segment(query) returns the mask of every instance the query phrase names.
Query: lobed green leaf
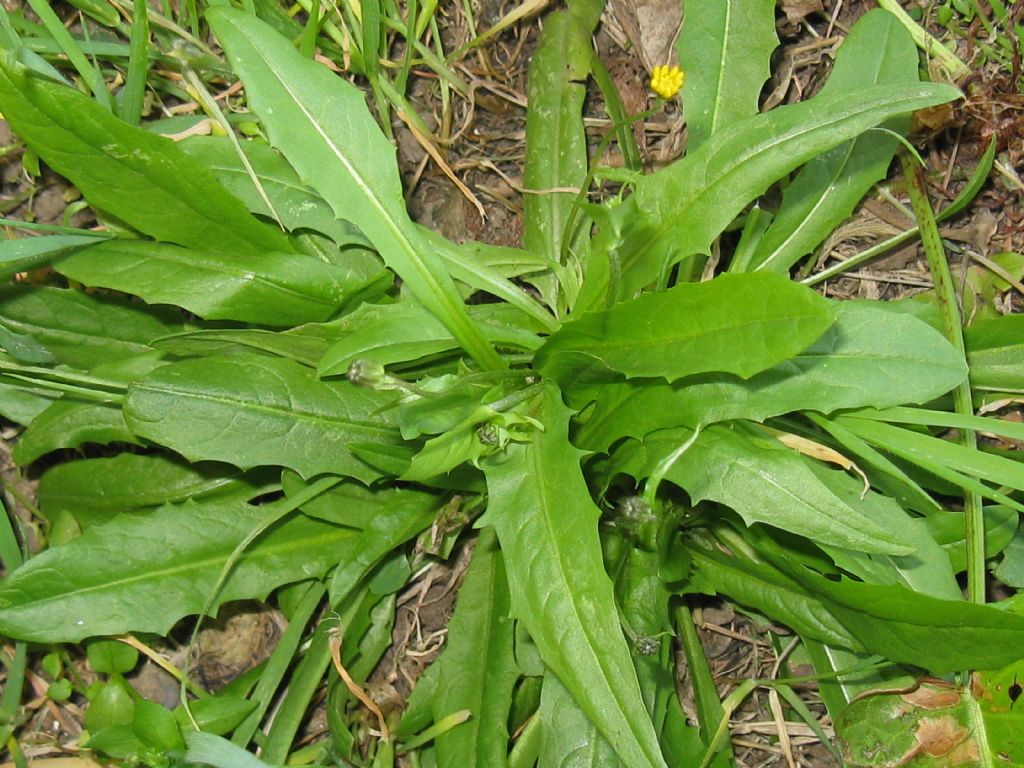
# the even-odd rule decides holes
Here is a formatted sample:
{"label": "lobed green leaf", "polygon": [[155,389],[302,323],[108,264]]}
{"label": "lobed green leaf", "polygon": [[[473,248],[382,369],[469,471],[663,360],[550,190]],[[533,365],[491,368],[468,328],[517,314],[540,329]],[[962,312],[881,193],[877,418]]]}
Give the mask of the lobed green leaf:
{"label": "lobed green leaf", "polygon": [[579,464],[580,453],[566,441],[570,412],[562,403],[558,390],[549,383],[535,415],[546,427],[533,433],[529,442],[510,445],[505,453],[484,463],[489,495],[489,509],[477,524],[494,526],[505,558],[514,615],[522,621],[535,642],[545,663],[560,679],[625,764],[632,766],[665,766],[656,735],[646,711],[628,649],[619,626],[611,582],[604,570],[597,525],[600,514],[589,494]]}
{"label": "lobed green leaf", "polygon": [[828,413],[842,409],[928,402],[953,389],[967,373],[967,367],[953,346],[927,324],[908,315],[897,315],[879,308],[876,302],[846,301],[832,304],[837,321],[813,344],[789,359],[744,381],[734,376],[706,375],[671,384],[642,380],[606,384],[598,390],[594,408],[574,437],[580,446],[602,452],[621,437],[640,437],[659,428],[696,425],[741,418],[757,421],[801,410]]}
{"label": "lobed green leaf", "polygon": [[393,148],[382,134],[365,106],[363,94],[355,87],[299,53],[288,40],[254,16],[228,7],[212,8],[207,15],[234,68],[246,84],[249,104],[260,117],[274,146],[281,151],[302,178],[326,200],[338,217],[355,221],[380,254],[386,264],[394,269],[414,296],[441,320],[476,362],[486,369],[498,370],[504,366],[471,320],[442,260],[427,248],[407,213]]}
{"label": "lobed green leaf", "polygon": [[712,242],[751,201],[766,191],[771,184],[817,155],[894,116],[952,100],[960,95],[958,90],[946,85],[923,84],[903,87],[881,86],[816,97],[806,102],[783,106],[724,127],[695,151],[657,173],[641,178],[634,195],[612,213],[623,229],[622,241],[613,248],[621,280],[617,287],[610,285],[607,275],[599,277],[600,285],[587,286],[590,303],[581,309],[599,307],[610,288],[614,298],[628,298],[667,274],[670,266],[693,254],[708,253]]}
{"label": "lobed green leaf", "polygon": [[205,319],[223,319],[279,327],[326,321],[354,302],[372,285],[373,276],[334,265],[304,254],[272,252],[242,256],[229,254],[223,250],[201,250],[145,241],[111,240],[77,252],[54,266],[60,273],[86,285],[112,289],[139,296],[147,302],[177,305]]}
{"label": "lobed green leaf", "polygon": [[[751,268],[784,273],[825,239],[853,210],[870,188],[885,176],[900,143],[896,137],[879,130],[869,131],[810,160],[786,188],[778,212],[752,254]],[[834,66],[820,95],[843,94],[871,85],[903,86],[918,83],[916,46],[906,29],[891,13],[875,8],[857,20],[839,49]],[[887,120],[882,127],[905,134],[910,128],[909,115],[902,115]]]}
{"label": "lobed green leaf", "polygon": [[[201,612],[233,550],[266,514],[266,509],[239,502],[227,504],[189,502],[179,506],[166,506],[149,513],[118,516],[106,524],[94,526],[69,543],[43,552],[0,582],[0,632],[9,637],[36,642],[76,642],[93,635],[153,632],[165,635],[181,617]],[[253,542],[240,557],[211,608],[233,600],[265,598],[272,589],[287,583],[321,576],[336,563],[335,550],[354,532],[301,515],[293,515]]]}
{"label": "lobed green leaf", "polygon": [[288,252],[292,250],[285,236],[252,217],[240,201],[225,190],[201,163],[189,157],[170,140],[126,123],[77,90],[51,82],[5,61],[0,63],[0,109],[13,128],[48,165],[75,184],[90,203],[156,239],[202,249],[219,248],[238,254],[255,254],[267,251]]}
{"label": "lobed green leaf", "polygon": [[[738,422],[731,426],[715,425],[702,431],[697,440],[667,471],[664,477],[688,491],[693,504],[707,498],[734,509],[748,525],[762,523],[803,536],[814,542],[866,552],[905,556],[913,551],[912,544],[898,532],[882,526],[862,511],[852,498],[842,499],[830,490],[809,467],[810,460],[775,440],[756,433],[755,429]],[[645,477],[693,435],[689,429],[674,429],[651,433],[644,442],[644,451],[630,443],[619,453],[622,470],[639,479]]]}
{"label": "lobed green leaf", "polygon": [[[582,111],[592,59],[591,36],[598,21],[603,2],[574,2],[568,9],[551,14],[546,18],[538,46],[530,62],[527,85],[529,107],[527,114],[524,184],[532,193],[524,196],[523,244],[526,250],[544,257],[552,264],[561,263],[564,235],[573,238],[576,232],[565,232],[577,197],[575,190],[584,184],[588,170],[587,136],[584,129]],[[557,302],[551,281],[541,279],[543,296],[553,307]]]}
{"label": "lobed green leaf", "polygon": [[259,465],[286,466],[306,478],[322,473],[335,473],[353,477],[368,483],[379,476],[351,452],[353,443],[387,446],[400,442],[393,411],[388,410],[395,396],[354,387],[348,382],[320,382],[314,371],[290,360],[246,355],[221,358],[199,358],[165,366],[129,386],[124,415],[130,428],[138,435],[172,449],[192,461],[215,460],[246,468]]}

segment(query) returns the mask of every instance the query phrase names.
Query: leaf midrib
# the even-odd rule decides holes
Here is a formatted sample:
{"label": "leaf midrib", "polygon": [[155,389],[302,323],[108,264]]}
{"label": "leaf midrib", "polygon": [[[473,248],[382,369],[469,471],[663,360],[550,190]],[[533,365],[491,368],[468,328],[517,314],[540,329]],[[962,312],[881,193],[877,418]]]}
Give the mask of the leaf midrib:
{"label": "leaf midrib", "polygon": [[[192,560],[155,571],[148,571],[136,575],[53,595],[14,607],[4,609],[10,612],[34,608],[58,600],[64,602],[70,599],[107,590],[117,591],[148,580],[168,580],[179,574],[203,569],[212,570],[215,577],[231,554],[228,550],[224,557],[211,555],[201,560]],[[310,542],[327,544],[336,539],[347,538],[358,534],[338,526],[331,526],[337,530],[325,531],[321,534],[283,542],[270,547],[254,548],[244,553],[238,563],[239,568],[258,560],[285,554],[292,550],[307,552],[311,546]],[[256,527],[260,524],[256,522],[252,527]]]}
{"label": "leaf midrib", "polygon": [[[212,402],[225,407],[243,406],[242,411],[253,411],[293,421],[295,417],[309,417],[301,420],[321,425],[346,427],[396,436],[397,432],[393,427],[378,425],[349,418],[331,418],[326,415],[279,405],[266,405],[248,400],[239,399],[165,387],[149,382],[141,382],[132,385],[129,389],[129,404],[133,398],[132,393],[153,394],[170,398],[178,402],[183,398]],[[175,418],[170,411],[168,417]]]}
{"label": "leaf midrib", "polygon": [[[748,327],[771,325],[817,319],[821,315],[809,308],[808,311],[800,314],[778,315],[764,319],[757,319],[728,323],[698,330],[688,335],[683,334],[653,339],[622,338],[613,342],[608,342],[601,339],[594,340],[592,344],[577,344],[561,351],[556,348],[555,352],[577,352],[598,350],[612,353],[624,350],[628,351],[640,348],[659,347],[690,343],[703,337],[725,333],[735,332]],[[689,328],[696,327],[690,324]]]}
{"label": "leaf midrib", "polygon": [[[804,136],[833,127],[836,120],[827,125],[816,123],[810,126],[802,124],[795,130],[772,136],[772,141],[753,145],[748,152],[733,155],[731,164],[719,173],[712,183],[701,187],[697,193],[682,203],[675,206],[673,215],[664,217],[662,222],[640,247],[625,257],[622,268],[624,273],[638,261],[653,245],[661,240],[667,231],[674,227],[678,220],[687,216],[691,208],[713,191],[741,165],[756,157],[770,153],[782,142],[797,141]],[[849,120],[878,109],[881,104],[902,104],[906,102],[914,102],[922,98],[923,94],[912,96],[904,96],[897,99],[877,100],[866,106],[843,113],[839,120]],[[729,145],[723,142],[722,150]]]}
{"label": "leaf midrib", "polygon": [[[558,570],[562,593],[568,596],[568,601],[572,608],[575,623],[582,631],[587,640],[587,650],[596,663],[596,667],[601,670],[601,680],[617,705],[616,709],[627,730],[632,733],[640,750],[649,759],[644,739],[634,730],[632,721],[627,715],[628,709],[618,695],[619,689],[611,685],[612,673],[617,671],[608,669],[602,655],[596,652],[599,645],[591,633],[576,600],[576,592],[564,566],[564,561],[560,552],[554,542],[558,541],[557,532],[553,522],[553,503],[548,499],[547,484],[542,481],[548,474],[541,459],[542,449],[537,441],[535,450],[529,452],[532,477],[540,481],[542,491],[540,495],[542,520],[546,535],[543,541],[547,548],[554,550],[556,555],[553,559]],[[653,765],[660,764],[654,761]]]}
{"label": "leaf midrib", "polygon": [[[268,272],[242,268],[241,263],[235,268],[228,264],[219,264],[200,259],[178,258],[178,254],[170,254],[162,250],[156,254],[134,254],[130,251],[120,251],[128,254],[137,261],[120,269],[108,268],[107,273],[113,276],[121,276],[140,267],[139,261],[161,261],[183,266],[200,271],[229,276],[236,281],[236,292],[231,294],[226,298],[233,298],[248,285],[261,285],[286,296],[305,300],[334,309],[338,304],[329,298],[303,292],[282,281],[277,281]],[[175,285],[164,287],[157,284],[155,290],[167,295],[173,295],[182,293],[181,287]],[[187,249],[186,253],[201,255],[201,251]],[[318,260],[314,260],[319,266],[325,263]],[[221,304],[224,299],[218,299],[216,303]],[[296,254],[282,254],[290,257]],[[202,275],[191,278],[199,279]]]}
{"label": "leaf midrib", "polygon": [[[361,174],[321,126],[287,81],[273,67],[266,67],[265,74],[270,74],[307,121],[307,127],[312,127],[329,151],[343,166],[385,225],[393,240],[405,253],[409,263],[416,271],[418,277],[431,289],[432,299],[439,302],[445,309],[449,317],[460,317],[462,306],[455,307],[448,294],[420,258],[408,237],[396,220],[395,215],[376,194]],[[264,61],[269,60],[260,47],[246,35],[251,47],[255,49]]]}

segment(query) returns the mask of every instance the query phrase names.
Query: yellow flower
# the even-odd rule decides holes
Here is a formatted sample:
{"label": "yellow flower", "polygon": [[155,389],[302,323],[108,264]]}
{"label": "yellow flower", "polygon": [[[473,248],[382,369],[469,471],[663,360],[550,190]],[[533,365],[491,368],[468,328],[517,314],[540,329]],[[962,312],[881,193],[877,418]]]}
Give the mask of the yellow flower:
{"label": "yellow flower", "polygon": [[684,83],[685,76],[678,66],[657,66],[653,69],[649,87],[659,96],[665,99],[669,99],[676,95]]}

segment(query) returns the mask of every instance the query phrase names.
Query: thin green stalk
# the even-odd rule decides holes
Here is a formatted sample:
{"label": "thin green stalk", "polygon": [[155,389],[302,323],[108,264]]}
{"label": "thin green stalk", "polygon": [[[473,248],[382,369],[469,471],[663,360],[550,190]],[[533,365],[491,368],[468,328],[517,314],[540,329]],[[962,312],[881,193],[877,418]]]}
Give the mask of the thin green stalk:
{"label": "thin green stalk", "polygon": [[[907,153],[901,153],[901,161],[911,203],[921,234],[923,247],[928,261],[940,312],[944,334],[966,361],[966,350],[963,338],[963,324],[954,283],[944,251],[933,210],[927,195],[922,168]],[[964,491],[964,519],[967,554],[967,582],[968,599],[976,603],[985,603],[985,531],[981,498],[977,492]],[[974,415],[972,395],[969,380],[966,376],[953,392],[955,412],[964,415]],[[959,433],[959,444],[972,449],[977,449],[976,433],[972,430],[962,429]]]}
{"label": "thin green stalk", "polygon": [[62,234],[68,234],[86,236],[92,236],[98,239],[111,239],[112,235],[107,232],[100,232],[80,228],[59,226],[51,224],[26,222],[14,219],[4,218],[0,218],[0,226],[5,226],[17,229]]}
{"label": "thin green stalk", "polygon": [[107,88],[102,74],[87,58],[75,40],[46,0],[28,0],[30,6],[42,22],[50,36],[59,44],[62,50],[88,87],[97,101],[109,110],[113,112],[113,101]]}
{"label": "thin green stalk", "polygon": [[17,715],[24,683],[27,666],[27,643],[19,641],[15,643],[13,656],[8,664],[5,664],[5,687],[0,702],[0,723],[11,723]]}
{"label": "thin green stalk", "polygon": [[[895,247],[916,237],[919,232],[918,227],[913,227],[863,252],[801,280],[802,284],[810,286],[816,285],[870,260]],[[962,210],[974,199],[986,181],[995,161],[996,144],[994,136],[968,182],[952,202],[936,216],[936,221],[942,221]]]}
{"label": "thin green stalk", "polygon": [[591,72],[595,82],[601,91],[605,102],[605,110],[613,122],[618,145],[622,154],[625,167],[637,171],[643,169],[643,160],[636,142],[629,117],[616,86],[601,57],[592,51]]}
{"label": "thin green stalk", "polygon": [[195,0],[186,0],[185,6],[187,10],[188,24],[189,29],[192,35],[198,37],[200,32],[199,28],[200,16],[198,6]]}
{"label": "thin green stalk", "polygon": [[[407,44],[404,50],[398,73],[394,79],[395,88],[403,95],[407,92],[408,81],[412,66],[414,46]],[[405,33],[406,40],[413,38],[415,34],[415,24],[418,13],[418,0],[409,0],[407,4],[405,24],[406,24]]]}
{"label": "thin green stalk", "polygon": [[281,218],[266,191],[259,177],[241,146],[236,134],[214,98],[210,95],[202,81],[191,68],[185,67],[183,72],[190,93],[202,107],[209,116],[218,123],[231,143],[236,154],[244,167],[249,178],[264,204],[267,208],[280,229],[284,232],[286,229],[281,222]]}
{"label": "thin green stalk", "polygon": [[397,754],[403,755],[433,740],[438,736],[467,721],[472,717],[472,711],[465,709],[455,712],[443,718],[412,738],[397,750]]}
{"label": "thin green stalk", "polygon": [[4,744],[9,751],[13,761],[14,768],[29,768],[29,765],[16,739],[12,736],[4,740]]}
{"label": "thin green stalk", "polygon": [[[5,513],[0,519],[0,559],[8,573],[16,569],[22,565],[24,559],[20,543],[10,513]],[[2,703],[0,703],[0,721],[6,711]],[[0,701],[5,701],[6,697]]]}
{"label": "thin green stalk", "polygon": [[319,36],[321,26],[324,16],[321,9],[321,4],[320,0],[312,0],[307,16],[308,16],[307,22],[300,39],[299,49],[302,54],[308,58],[312,59],[315,53],[317,40]]}
{"label": "thin green stalk", "polygon": [[70,387],[78,387],[85,396],[90,392],[97,397],[113,394],[123,396],[127,391],[127,384],[86,374],[48,368],[24,365],[0,359],[0,375],[8,375],[44,388],[63,389]]}
{"label": "thin green stalk", "polygon": [[[568,259],[569,245],[574,235],[577,216],[581,205],[585,200],[598,168],[595,161],[590,167],[582,183],[571,208],[562,233],[561,245],[560,264],[565,265]],[[658,105],[635,115],[625,117],[623,121],[614,123],[602,138],[594,154],[598,161],[620,129],[628,129],[635,122],[646,119],[655,113],[660,107],[660,100]],[[615,292],[609,289],[609,295],[613,296]]]}
{"label": "thin green stalk", "polygon": [[676,631],[680,639],[685,655],[698,709],[698,715],[701,739],[708,748],[705,764],[719,751],[718,745],[721,744],[721,750],[726,753],[731,764],[735,763],[730,743],[715,726],[722,723],[728,726],[728,717],[720,699],[688,605],[684,600],[678,606],[675,613]]}
{"label": "thin green stalk", "polygon": [[130,39],[130,53],[120,112],[122,119],[131,125],[140,125],[149,69],[149,26],[147,4],[144,0],[134,0],[133,5]]}

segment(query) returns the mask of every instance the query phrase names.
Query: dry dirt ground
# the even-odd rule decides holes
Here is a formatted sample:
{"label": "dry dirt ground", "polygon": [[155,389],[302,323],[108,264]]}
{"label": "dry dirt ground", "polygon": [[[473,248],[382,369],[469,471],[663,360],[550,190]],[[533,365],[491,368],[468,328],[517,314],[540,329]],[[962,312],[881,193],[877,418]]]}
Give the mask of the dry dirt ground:
{"label": "dry dirt ground", "polygon": [[[434,115],[434,126],[452,139],[443,149],[446,164],[468,189],[459,191],[401,123],[394,125],[410,208],[419,220],[454,239],[474,239],[517,246],[522,228],[522,165],[524,153],[527,68],[543,13],[508,29],[458,63],[459,73],[473,85],[473,101],[456,101],[450,115],[442,114],[427,76],[418,79],[411,93],[422,116]],[[962,85],[968,97],[948,111],[931,114],[917,128],[914,139],[931,170],[931,197],[936,204],[948,203],[966,181],[991,137],[996,136],[1001,164],[971,207],[945,225],[943,234],[957,249],[953,265],[961,270],[1002,252],[1024,250],[1024,186],[1015,174],[1023,153],[1024,104],[1016,86],[1021,77],[1019,53],[1011,71],[991,65],[978,66]],[[464,547],[450,562],[427,570],[401,595],[392,645],[368,687],[382,707],[401,707],[415,679],[440,651],[467,557]],[[777,18],[781,45],[774,55],[772,79],[763,92],[764,108],[812,96],[827,77],[834,52],[852,23],[875,3],[854,0],[781,0]],[[650,67],[666,61],[679,24],[678,0],[611,0],[595,41],[629,112],[640,112],[654,102],[646,84]],[[723,697],[746,678],[807,673],[798,657],[788,658],[791,638],[783,628],[762,626],[725,605],[708,600],[695,613],[719,689]],[[272,607],[244,603],[203,631],[194,664],[197,681],[213,690],[262,659],[281,631],[282,620]],[[826,767],[835,763],[804,725],[780,722],[768,694],[758,692],[734,715],[731,732],[740,766],[795,765]],[[4,154],[0,173],[0,215],[41,222],[89,224],[88,211],[78,211],[73,191],[44,169],[42,177],[27,178],[11,134],[0,125],[0,146],[15,148]],[[929,288],[927,265],[915,242],[823,285],[830,297],[888,299]],[[60,705],[46,698],[46,676],[34,667],[25,697],[26,719],[18,735],[26,754],[43,758],[67,754],[81,729],[82,710],[73,703]],[[873,194],[823,248],[814,269],[860,251],[912,225],[890,196],[900,196],[899,179],[892,177],[886,194]],[[635,127],[646,165],[656,168],[677,158],[685,148],[685,131],[675,106],[668,106]],[[31,545],[38,539],[38,523],[23,503],[32,499],[34,472],[24,477],[10,462],[8,443],[17,439],[18,429],[8,426],[1,432],[7,507],[21,517]],[[447,50],[454,50],[471,36],[462,3],[441,3],[440,17]],[[178,689],[147,663],[136,675],[135,683],[149,696],[172,705]],[[481,0],[473,5],[478,32],[502,18],[516,3],[499,0]],[[610,126],[595,88],[586,105],[588,131],[594,147]],[[971,63],[984,32],[976,26],[958,40],[960,57]],[[992,297],[1001,312],[1021,311],[1022,294],[1011,288]],[[312,711],[305,738],[320,738],[326,727],[322,711]],[[815,714],[825,717],[812,685],[801,693]],[[686,711],[694,712],[685,678],[679,686]],[[180,660],[182,643],[172,638],[164,651]],[[65,649],[88,677],[80,648]],[[615,164],[614,149],[604,162]]]}

